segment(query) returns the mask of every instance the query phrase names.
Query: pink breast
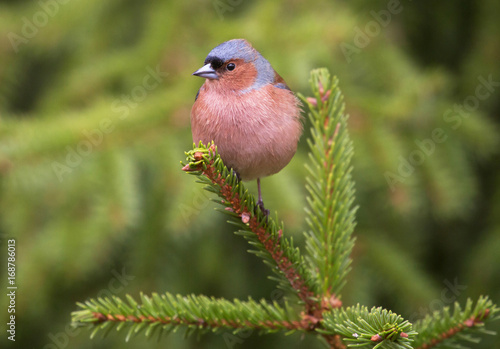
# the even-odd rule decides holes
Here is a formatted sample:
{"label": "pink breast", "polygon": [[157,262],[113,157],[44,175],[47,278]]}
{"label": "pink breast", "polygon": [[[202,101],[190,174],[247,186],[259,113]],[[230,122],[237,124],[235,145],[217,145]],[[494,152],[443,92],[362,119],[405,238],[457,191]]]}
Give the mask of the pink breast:
{"label": "pink breast", "polygon": [[242,178],[248,180],[270,175],[278,172],[289,163],[296,150],[298,141],[302,132],[299,103],[295,96],[290,91],[269,86],[240,95],[236,93],[222,94],[212,90],[201,90],[197,100],[193,106],[191,117],[193,140],[197,144],[200,140],[205,144],[213,140],[226,166],[234,168]]}

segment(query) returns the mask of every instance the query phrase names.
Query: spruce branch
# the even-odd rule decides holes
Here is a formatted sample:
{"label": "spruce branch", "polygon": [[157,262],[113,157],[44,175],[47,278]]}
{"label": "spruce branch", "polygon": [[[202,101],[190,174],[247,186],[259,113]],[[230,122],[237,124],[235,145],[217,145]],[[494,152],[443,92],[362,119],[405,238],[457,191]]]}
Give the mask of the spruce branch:
{"label": "spruce branch", "polygon": [[311,289],[311,277],[298,248],[294,247],[293,239],[285,237],[283,233],[283,225],[275,223],[278,219],[263,215],[256,203],[254,197],[249,194],[243,183],[239,181],[234,171],[227,169],[217,152],[216,146],[212,144],[206,146],[201,143],[197,147],[186,153],[188,162],[182,169],[198,176],[199,181],[207,185],[205,189],[217,194],[223,200],[215,201],[224,206],[223,212],[229,214],[231,223],[235,225],[240,229],[237,233],[247,239],[254,249],[249,251],[262,258],[271,268],[275,273],[277,277],[272,279],[277,281],[282,288],[296,294],[300,300],[306,307],[306,313],[310,315],[319,315],[321,306],[316,295]]}
{"label": "spruce branch", "polygon": [[188,335],[196,333],[231,331],[236,334],[243,329],[249,328],[258,330],[262,333],[271,333],[281,330],[290,331],[309,331],[309,323],[304,320],[298,320],[285,301],[284,308],[276,302],[269,303],[264,300],[257,302],[251,299],[247,301],[234,300],[233,302],[227,300],[191,295],[187,296],[173,295],[169,293],[161,295],[153,293],[151,297],[141,294],[141,303],[136,302],[129,294],[125,302],[118,297],[92,299],[77,305],[82,309],[72,313],[72,323],[78,326],[93,325],[94,327],[91,337],[104,330],[109,331],[114,328],[119,331],[128,329],[126,340],[144,330],[147,337],[153,336],[157,331],[162,332],[175,331],[179,328],[185,328]]}
{"label": "spruce branch", "polygon": [[332,311],[324,314],[323,328],[329,333],[339,333],[348,344],[349,347],[385,348],[412,349],[411,343],[417,333],[412,330],[412,324],[398,315],[380,307],[374,307],[370,310],[365,306],[358,305],[342,309],[335,309]]}
{"label": "spruce branch", "polygon": [[473,307],[473,300],[468,299],[463,310],[457,301],[452,314],[447,306],[441,311],[434,312],[415,324],[415,328],[419,333],[415,341],[415,348],[419,349],[440,348],[464,348],[460,343],[465,341],[475,343],[479,342],[478,334],[486,334],[493,335],[497,333],[485,329],[485,323],[499,319],[499,309],[487,297],[481,296]]}
{"label": "spruce branch", "polygon": [[353,154],[353,146],[347,130],[347,116],[344,112],[344,102],[336,77],[331,78],[327,69],[319,69],[312,72],[310,81],[314,97],[299,96],[309,107],[309,118],[312,126],[311,131],[311,139],[308,138],[310,166],[306,166],[309,174],[306,180],[306,187],[309,194],[307,198],[308,206],[306,210],[309,229],[305,234],[306,239],[307,259],[314,276],[316,292],[326,296],[338,295],[344,283],[345,276],[349,273],[351,260],[349,256],[354,245],[352,234],[355,226],[354,183],[351,174],[352,170],[351,161]]}

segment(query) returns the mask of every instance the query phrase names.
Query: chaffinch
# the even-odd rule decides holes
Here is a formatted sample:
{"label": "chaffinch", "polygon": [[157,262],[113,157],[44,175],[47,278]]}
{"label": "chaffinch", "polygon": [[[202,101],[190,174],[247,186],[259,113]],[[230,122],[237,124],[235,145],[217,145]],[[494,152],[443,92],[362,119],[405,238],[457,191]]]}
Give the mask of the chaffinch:
{"label": "chaffinch", "polygon": [[220,44],[209,53],[204,62],[204,66],[192,74],[204,78],[205,82],[198,91],[191,113],[192,136],[195,144],[214,142],[225,165],[235,171],[240,179],[245,180],[257,179],[259,200],[258,204],[264,213],[268,213],[263,204],[259,178],[277,173],[289,163],[296,151],[298,141],[303,131],[300,103],[281,76],[275,72],[270,63],[245,39],[234,39]]}

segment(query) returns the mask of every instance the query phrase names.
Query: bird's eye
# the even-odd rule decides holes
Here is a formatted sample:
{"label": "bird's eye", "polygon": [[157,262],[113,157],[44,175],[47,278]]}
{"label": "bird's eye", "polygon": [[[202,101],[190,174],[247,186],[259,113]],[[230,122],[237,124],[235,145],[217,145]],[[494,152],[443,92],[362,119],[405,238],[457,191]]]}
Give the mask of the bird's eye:
{"label": "bird's eye", "polygon": [[228,71],[231,71],[235,69],[235,65],[234,63],[230,63],[226,65],[228,66],[226,67]]}

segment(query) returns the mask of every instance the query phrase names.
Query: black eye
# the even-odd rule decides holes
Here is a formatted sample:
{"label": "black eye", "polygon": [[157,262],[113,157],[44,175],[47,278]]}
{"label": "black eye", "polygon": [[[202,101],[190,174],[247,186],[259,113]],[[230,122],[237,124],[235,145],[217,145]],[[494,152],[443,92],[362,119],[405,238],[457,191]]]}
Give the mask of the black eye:
{"label": "black eye", "polygon": [[226,67],[228,71],[231,71],[235,69],[235,65],[234,63],[230,63],[226,65],[228,66]]}

